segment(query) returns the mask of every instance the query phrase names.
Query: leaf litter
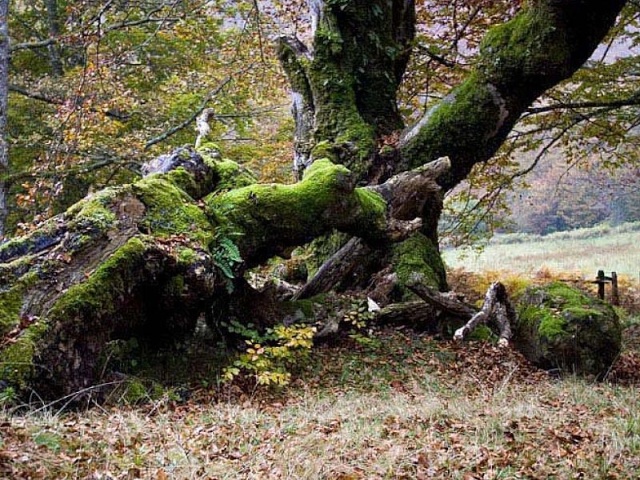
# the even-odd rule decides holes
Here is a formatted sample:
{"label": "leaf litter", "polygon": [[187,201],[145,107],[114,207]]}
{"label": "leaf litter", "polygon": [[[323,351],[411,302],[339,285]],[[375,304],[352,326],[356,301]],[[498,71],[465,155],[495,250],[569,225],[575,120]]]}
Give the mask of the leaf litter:
{"label": "leaf litter", "polygon": [[19,479],[189,479],[277,479],[290,478],[329,479],[426,478],[481,479],[508,478],[632,478],[640,468],[640,415],[637,392],[627,356],[616,367],[621,383],[595,383],[571,377],[559,379],[533,367],[519,353],[484,342],[457,343],[441,341],[403,329],[386,329],[374,333],[379,343],[363,346],[347,338],[316,350],[310,363],[296,372],[293,384],[284,390],[249,390],[240,385],[211,388],[194,388],[190,399],[182,403],[168,397],[143,405],[98,407],[82,412],[3,412],[0,421],[0,477]]}

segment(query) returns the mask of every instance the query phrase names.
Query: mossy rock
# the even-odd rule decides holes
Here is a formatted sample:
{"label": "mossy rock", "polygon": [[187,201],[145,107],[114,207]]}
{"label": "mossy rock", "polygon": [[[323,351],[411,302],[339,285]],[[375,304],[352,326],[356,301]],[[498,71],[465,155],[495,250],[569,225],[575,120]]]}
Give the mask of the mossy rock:
{"label": "mossy rock", "polygon": [[559,369],[563,372],[585,375],[594,375],[600,379],[604,377],[619,354],[621,347],[621,327],[618,316],[611,306],[559,281],[543,286],[528,287],[516,300],[518,313],[518,320],[514,330],[514,345],[534,364],[547,369]]}

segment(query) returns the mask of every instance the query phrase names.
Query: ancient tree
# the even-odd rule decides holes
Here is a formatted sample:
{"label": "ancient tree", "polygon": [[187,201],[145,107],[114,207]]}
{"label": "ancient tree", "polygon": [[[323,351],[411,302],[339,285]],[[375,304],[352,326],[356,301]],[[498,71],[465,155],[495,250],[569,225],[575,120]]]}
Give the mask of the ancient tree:
{"label": "ancient tree", "polygon": [[299,182],[293,185],[258,184],[234,162],[221,159],[204,144],[198,150],[183,148],[148,164],[145,177],[132,184],[97,192],[25,235],[0,244],[0,379],[22,389],[34,389],[42,396],[55,397],[82,389],[99,379],[105,342],[134,335],[160,341],[191,331],[203,314],[212,325],[229,312],[248,311],[247,318],[278,322],[279,303],[250,287],[244,279],[245,271],[275,256],[288,256],[292,249],[336,230],[352,238],[316,275],[314,293],[338,284],[367,286],[372,278],[389,280],[390,286],[383,295],[388,302],[406,297],[406,287],[419,283],[442,289],[447,288],[437,245],[437,225],[444,193],[465,178],[476,163],[486,161],[495,153],[525,108],[547,89],[572,75],[587,59],[611,27],[625,2],[621,0],[531,0],[509,23],[491,28],[482,44],[478,61],[466,80],[416,123],[407,129],[398,110],[397,93],[410,57],[415,28],[414,2],[409,0],[311,0],[312,44],[292,37],[279,40],[279,57],[291,83],[295,121],[295,161]]}

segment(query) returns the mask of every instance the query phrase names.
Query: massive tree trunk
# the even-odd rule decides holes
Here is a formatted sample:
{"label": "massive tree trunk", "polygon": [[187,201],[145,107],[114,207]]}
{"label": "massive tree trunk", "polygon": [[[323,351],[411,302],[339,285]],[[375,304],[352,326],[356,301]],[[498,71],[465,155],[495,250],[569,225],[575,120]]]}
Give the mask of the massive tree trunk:
{"label": "massive tree trunk", "polygon": [[[525,109],[546,90],[572,75],[589,57],[613,24],[625,0],[536,0],[526,3],[520,13],[508,23],[492,28],[482,43],[477,63],[464,82],[430,110],[411,128],[405,129],[397,108],[397,92],[408,61],[415,32],[415,6],[412,0],[340,1],[314,0],[310,2],[314,30],[313,43],[308,46],[296,38],[281,38],[279,54],[293,91],[293,113],[296,121],[294,169],[299,173],[316,159],[328,157],[334,162],[344,164],[357,174],[362,183],[377,183],[396,173],[428,163],[444,156],[451,158],[452,168],[439,181],[445,191],[454,187],[467,176],[474,165],[492,157]],[[412,269],[434,287],[446,288],[438,248],[437,227],[442,206],[439,200],[437,204],[430,204],[423,214],[423,229],[404,245],[396,245],[391,251],[377,252],[368,257],[376,260],[370,269],[359,268],[366,279],[378,268],[390,262],[398,265],[399,285],[402,291]],[[341,282],[334,268],[322,268],[312,283],[330,288]],[[354,267],[341,266],[342,271],[353,272],[361,258],[354,251],[341,251],[342,258],[353,257]],[[355,284],[362,284],[362,278],[352,275]],[[389,141],[396,136],[400,137],[398,142]]]}
{"label": "massive tree trunk", "polygon": [[[293,185],[256,185],[231,161],[218,161],[186,148],[153,161],[141,181],[96,193],[38,227],[28,235],[0,243],[0,380],[49,398],[77,391],[100,380],[105,346],[111,340],[136,335],[161,340],[192,331],[200,314],[214,319],[228,308],[241,308],[238,298],[253,304],[256,297],[243,279],[244,271],[334,230],[362,239],[349,244],[377,252],[357,257],[392,263],[393,271],[385,270],[384,276],[405,284],[425,283],[444,287],[444,272],[437,248],[437,225],[444,191],[459,182],[475,163],[489,159],[525,107],[547,88],[570,75],[587,58],[613,22],[624,1],[532,0],[513,21],[491,30],[483,44],[479,63],[466,81],[405,133],[395,97],[407,63],[414,34],[415,15],[413,1],[311,0],[314,32],[312,47],[292,38],[281,39],[279,53],[294,89],[296,167],[301,181]],[[320,271],[335,277],[352,271],[335,262]],[[327,289],[334,283],[318,280],[313,288]]]}
{"label": "massive tree trunk", "polygon": [[[49,398],[80,390],[98,381],[106,343],[112,340],[134,336],[154,339],[175,338],[193,331],[199,316],[218,317],[212,308],[224,310],[234,303],[234,297],[252,295],[243,277],[244,271],[334,229],[358,236],[373,246],[401,240],[422,226],[419,217],[409,221],[398,220],[395,213],[406,210],[407,183],[436,195],[439,190],[435,176],[443,174],[446,169],[421,168],[377,187],[356,188],[356,178],[343,166],[338,166],[326,160],[318,161],[306,171],[302,181],[294,185],[248,185],[238,166],[230,161],[216,162],[186,148],[150,163],[147,176],[133,184],[104,190],[88,197],[26,236],[0,244],[0,333],[3,339],[0,351],[0,379],[23,389],[28,387]],[[425,205],[416,204],[414,218]]]}

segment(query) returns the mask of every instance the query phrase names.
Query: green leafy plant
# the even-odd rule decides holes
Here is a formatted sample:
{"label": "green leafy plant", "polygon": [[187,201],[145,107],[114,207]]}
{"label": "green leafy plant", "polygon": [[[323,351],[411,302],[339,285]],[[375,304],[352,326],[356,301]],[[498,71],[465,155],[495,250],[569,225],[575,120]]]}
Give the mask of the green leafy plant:
{"label": "green leafy plant", "polygon": [[233,320],[230,324],[222,323],[228,331],[245,337],[246,350],[237,357],[233,362],[223,370],[223,381],[229,382],[242,375],[252,376],[257,385],[285,386],[290,383],[291,375],[290,368],[307,359],[313,343],[315,327],[305,326],[288,326],[280,325],[268,329],[263,333],[259,332],[253,324],[243,325]]}
{"label": "green leafy plant", "polygon": [[351,326],[349,333],[349,337],[353,339],[357,343],[365,347],[371,348],[375,348],[379,346],[379,340],[368,335],[367,328],[374,317],[374,313],[369,311],[366,301],[355,301],[351,303],[351,309],[343,316],[343,321]]}
{"label": "green leafy plant", "polygon": [[213,253],[213,259],[214,263],[227,278],[232,279],[234,278],[233,268],[238,264],[242,262],[242,259],[238,248],[229,237],[223,237],[218,239],[216,248]]}

